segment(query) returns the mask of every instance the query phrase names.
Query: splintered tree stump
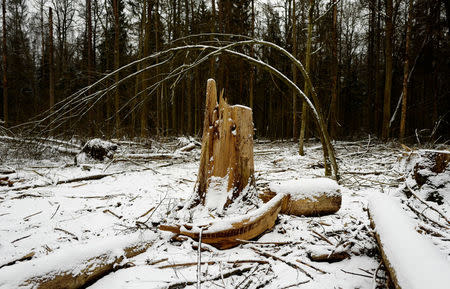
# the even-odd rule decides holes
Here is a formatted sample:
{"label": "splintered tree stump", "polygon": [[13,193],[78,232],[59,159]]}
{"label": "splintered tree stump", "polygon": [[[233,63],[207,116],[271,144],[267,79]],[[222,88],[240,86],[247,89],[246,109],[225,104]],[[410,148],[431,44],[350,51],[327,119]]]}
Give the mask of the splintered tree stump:
{"label": "splintered tree stump", "polygon": [[228,206],[243,190],[248,185],[254,185],[253,135],[253,129],[252,110],[247,107],[239,105],[230,106],[221,94],[218,104],[217,97],[216,83],[213,79],[209,79],[207,83],[206,106],[204,121],[202,141],[202,149],[196,189],[196,197],[194,201],[193,206],[201,204],[213,209],[221,210]]}

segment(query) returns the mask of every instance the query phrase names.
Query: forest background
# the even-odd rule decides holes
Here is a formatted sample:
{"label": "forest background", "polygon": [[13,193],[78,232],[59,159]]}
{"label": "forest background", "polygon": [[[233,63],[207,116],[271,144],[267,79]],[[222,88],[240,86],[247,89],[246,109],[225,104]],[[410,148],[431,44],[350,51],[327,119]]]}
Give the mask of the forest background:
{"label": "forest background", "polygon": [[[449,136],[450,86],[450,47],[449,42],[450,2],[439,0],[302,0],[298,1],[210,0],[79,0],[2,0],[2,46],[0,124],[7,131],[21,133],[32,126],[35,131],[46,131],[54,136],[151,137],[175,135],[201,135],[206,79],[213,77],[230,102],[253,107],[256,136],[281,139],[299,138],[301,122],[306,123],[306,137],[317,134],[308,111],[297,94],[283,82],[264,70],[233,56],[221,54],[168,81],[162,79],[178,68],[195,62],[202,52],[197,50],[171,54],[170,60],[156,57],[126,68],[89,90],[85,95],[94,94],[81,110],[60,109],[73,94],[122,66],[138,59],[181,45],[207,43],[218,46],[245,39],[239,35],[270,41],[286,49],[304,64],[310,55],[310,77],[320,99],[320,106],[332,137],[341,139],[370,133],[384,139],[401,136],[407,142],[426,140],[443,141]],[[287,57],[267,46],[249,45],[235,49],[275,67],[307,92],[303,77]],[[127,79],[101,97],[95,95],[96,90],[114,86],[118,80],[160,62],[164,63]],[[38,121],[56,112],[60,114],[58,126]]]}

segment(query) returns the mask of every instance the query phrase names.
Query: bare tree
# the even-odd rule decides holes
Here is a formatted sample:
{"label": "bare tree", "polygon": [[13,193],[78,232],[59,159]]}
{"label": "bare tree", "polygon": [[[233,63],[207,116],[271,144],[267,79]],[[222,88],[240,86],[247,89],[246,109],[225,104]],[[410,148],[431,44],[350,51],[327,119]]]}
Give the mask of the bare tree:
{"label": "bare tree", "polygon": [[412,14],[413,0],[408,0],[408,8],[407,25],[405,49],[404,71],[403,80],[403,87],[402,92],[403,90],[402,107],[401,113],[400,128],[399,135],[400,139],[403,139],[405,135],[406,119],[407,101],[408,87],[409,65],[409,50],[411,34],[412,18]]}
{"label": "bare tree", "polygon": [[389,136],[390,107],[392,84],[392,48],[393,26],[393,0],[386,0],[385,32],[385,82],[384,97],[383,112],[383,116],[382,139],[386,140]]}
{"label": "bare tree", "polygon": [[54,112],[55,98],[55,89],[54,72],[54,68],[53,59],[54,61],[53,52],[54,48],[53,43],[53,12],[52,7],[49,7],[49,100],[50,112],[52,113]]}
{"label": "bare tree", "polygon": [[3,114],[4,126],[8,128],[8,93],[7,70],[7,60],[6,29],[6,0],[2,0],[2,25],[3,23],[2,32],[2,49],[3,71]]}
{"label": "bare tree", "polygon": [[[315,0],[310,0],[309,3],[310,3],[309,7],[308,16],[308,32],[306,52],[305,60],[306,66],[306,73],[308,74],[310,73],[311,57],[312,36],[313,22],[313,11],[315,3]],[[302,107],[302,112],[301,127],[299,141],[299,154],[303,156],[304,154],[304,144],[305,136],[308,120],[307,114],[308,112],[307,108],[308,108],[307,104],[304,101]],[[309,97],[310,90],[309,85],[307,81],[305,81],[305,87],[304,85],[305,94]]]}

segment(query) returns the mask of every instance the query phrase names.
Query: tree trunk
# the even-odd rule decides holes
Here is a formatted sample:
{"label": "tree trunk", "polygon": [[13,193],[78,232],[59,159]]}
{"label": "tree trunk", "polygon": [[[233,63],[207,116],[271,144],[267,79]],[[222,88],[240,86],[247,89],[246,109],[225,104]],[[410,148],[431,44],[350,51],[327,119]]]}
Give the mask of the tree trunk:
{"label": "tree trunk", "polygon": [[[215,1],[217,0],[211,0],[212,10],[212,16],[210,22],[211,33],[215,33],[216,31],[216,14]],[[211,78],[215,76],[215,58],[217,57],[211,57],[210,60],[210,69],[209,73]],[[214,38],[213,34],[212,36],[211,34],[210,40],[212,41]]]}
{"label": "tree trunk", "polygon": [[[159,137],[162,126],[161,123],[161,102],[160,95],[161,97],[160,89],[159,85],[156,91],[156,133]],[[159,44],[160,46],[159,39],[159,2],[160,1],[156,0],[155,7],[154,17],[155,43],[155,50],[158,52],[160,49]],[[156,81],[159,81],[159,75],[160,71],[158,66],[156,69],[156,74],[157,76]],[[156,63],[160,62],[159,61],[158,57],[155,58]]]}
{"label": "tree trunk", "polygon": [[[310,3],[308,17],[308,34],[306,52],[306,61],[305,59],[306,67],[306,71],[308,75],[310,72],[311,53],[312,39],[313,17],[314,0],[310,0]],[[302,111],[302,118],[300,135],[299,140],[299,154],[303,156],[304,154],[304,144],[305,136],[308,120],[307,114],[308,112],[307,107],[307,103],[303,100]],[[310,95],[310,89],[308,84],[306,80],[305,81],[304,91],[306,96],[309,97]]]}
{"label": "tree trunk", "polygon": [[390,107],[391,96],[392,84],[392,47],[393,25],[393,4],[392,0],[386,0],[386,12],[385,31],[386,35],[385,44],[385,56],[386,60],[385,69],[385,86],[384,93],[383,116],[383,120],[382,139],[387,140],[389,136]]}
{"label": "tree trunk", "polygon": [[196,194],[193,205],[200,203],[209,207],[221,210],[230,204],[233,200],[237,198],[244,188],[248,185],[254,185],[253,139],[253,128],[252,111],[250,108],[239,105],[231,106],[221,97],[218,105],[216,86],[214,79],[209,79],[207,87],[206,104],[203,130],[202,149],[196,189]]}
{"label": "tree trunk", "polygon": [[[114,26],[115,30],[114,43],[114,70],[118,70],[120,63],[119,56],[120,58],[119,47],[119,0],[113,0],[113,5],[115,25]],[[115,132],[117,137],[121,136],[120,135],[120,124],[119,111],[120,107],[119,90],[119,84],[118,86],[119,78],[119,73],[115,73],[115,82],[116,84],[115,91],[114,105],[115,109]]]}
{"label": "tree trunk", "polygon": [[[254,95],[254,79],[255,69],[252,65],[250,68],[249,93],[249,105],[252,110],[253,110]],[[254,0],[251,1],[252,12],[251,17],[252,21],[251,28],[251,37],[254,38],[255,36],[255,17]],[[254,47],[255,46],[251,45],[250,52],[250,56],[254,58]]]}
{"label": "tree trunk", "polygon": [[[91,85],[92,63],[92,16],[91,11],[92,13],[91,4],[91,0],[86,0],[86,16],[87,38],[87,81],[89,87]],[[93,108],[92,107],[89,111],[89,122],[93,122],[95,114],[95,112]],[[95,135],[95,129],[93,125],[90,126],[90,131],[91,135]],[[90,94],[90,90],[89,89],[88,94]]]}
{"label": "tree trunk", "polygon": [[3,37],[2,42],[2,46],[3,54],[2,52],[3,66],[3,114],[4,126],[7,127],[8,125],[8,95],[7,88],[8,90],[7,75],[7,56],[6,35],[6,0],[3,0],[2,5],[2,20],[3,28],[2,35]]}
{"label": "tree trunk", "polygon": [[50,114],[53,114],[54,110],[55,97],[54,78],[53,56],[53,16],[52,9],[53,8],[49,7],[49,100]]}
{"label": "tree trunk", "polygon": [[[145,1],[144,7],[146,5],[147,10],[145,30],[144,43],[144,57],[150,56],[150,44],[151,22],[151,13],[153,6],[153,0]],[[148,110],[148,104],[146,92],[142,94],[143,101],[142,99],[142,106],[140,120],[140,133],[142,139],[148,136],[147,126]],[[143,72],[143,92],[147,89],[149,85],[150,71]],[[148,67],[151,63],[147,62],[143,64]]]}
{"label": "tree trunk", "polygon": [[331,101],[329,113],[329,117],[328,119],[330,127],[330,136],[333,140],[336,138],[338,129],[337,124],[338,123],[336,109],[337,111],[337,99],[338,71],[338,67],[337,44],[337,5],[336,0],[333,0],[333,4],[332,27],[332,69],[331,67],[332,77]]}
{"label": "tree trunk", "polygon": [[[294,0],[292,6],[292,38],[293,46],[292,53],[294,57],[297,57],[297,35],[296,24],[297,20],[296,15],[296,1]],[[292,134],[294,141],[296,140],[297,136],[297,94],[295,90],[293,90],[292,101],[293,101],[292,114],[292,118],[293,134]],[[297,84],[297,69],[295,65],[296,64],[292,64],[293,83]]]}
{"label": "tree trunk", "polygon": [[408,12],[407,23],[406,40],[405,47],[404,73],[403,78],[403,92],[402,105],[400,125],[400,130],[399,135],[400,139],[403,139],[405,135],[406,120],[407,98],[408,87],[409,65],[409,50],[411,34],[412,19],[412,14],[413,0],[409,0]]}

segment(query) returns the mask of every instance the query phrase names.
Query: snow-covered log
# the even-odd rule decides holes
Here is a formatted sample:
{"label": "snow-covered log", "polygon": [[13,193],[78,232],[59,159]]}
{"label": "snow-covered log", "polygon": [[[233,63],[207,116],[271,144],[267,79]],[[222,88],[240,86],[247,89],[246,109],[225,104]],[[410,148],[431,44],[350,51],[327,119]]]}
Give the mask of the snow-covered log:
{"label": "snow-covered log", "polygon": [[270,183],[268,190],[260,194],[260,198],[265,202],[269,201],[275,196],[281,194],[287,195],[283,202],[281,213],[286,214],[300,216],[317,216],[335,213],[340,209],[342,199],[340,191],[340,186],[333,180],[326,178],[318,178],[314,179],[303,179],[288,181]]}
{"label": "snow-covered log", "polygon": [[258,236],[268,229],[272,228],[274,225],[281,207],[285,195],[280,194],[258,209],[251,212],[245,215],[241,216],[226,218],[206,224],[163,225],[160,226],[159,229],[183,235],[199,240],[200,234],[202,242],[213,246],[220,249],[225,249],[233,247],[241,243],[240,240],[249,240]]}
{"label": "snow-covered log", "polygon": [[450,281],[450,264],[446,259],[431,242],[432,241],[417,233],[411,220],[405,214],[398,204],[389,196],[382,194],[373,194],[369,199],[369,213],[372,224],[376,232],[376,237],[382,256],[385,265],[396,288],[408,289],[423,288],[431,289],[438,288],[448,288]]}
{"label": "snow-covered log", "polygon": [[10,266],[3,267],[0,271],[0,288],[12,288],[69,289],[81,288],[113,271],[124,259],[133,257],[146,251],[152,244],[155,237],[154,233],[147,232],[146,234],[136,233],[126,236],[112,237],[106,241],[102,240],[93,240],[86,244],[76,245],[72,247],[61,249],[48,255]]}

